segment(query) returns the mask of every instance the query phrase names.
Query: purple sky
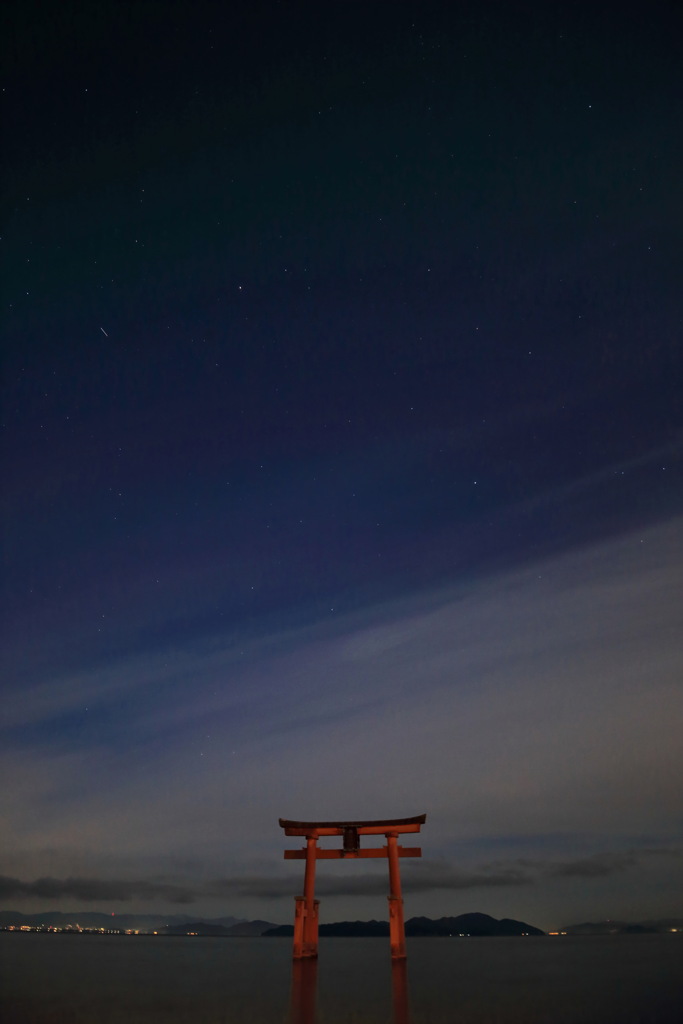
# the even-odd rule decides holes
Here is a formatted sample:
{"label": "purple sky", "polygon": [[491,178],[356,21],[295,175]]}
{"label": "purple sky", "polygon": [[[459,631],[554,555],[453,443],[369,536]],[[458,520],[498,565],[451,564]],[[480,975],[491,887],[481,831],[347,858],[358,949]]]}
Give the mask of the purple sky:
{"label": "purple sky", "polygon": [[[635,5],[630,19],[575,4],[400,5],[331,3],[313,17],[276,2],[226,17],[222,4],[194,3],[11,5],[3,95],[9,155],[4,204],[3,581],[0,908],[173,912],[289,920],[302,866],[284,862],[279,818],[381,818],[427,813],[422,862],[403,862],[407,914],[436,916],[478,910],[550,928],[584,919],[683,915],[682,597],[683,481],[681,192],[679,11],[672,4]],[[322,864],[319,881],[323,919],[385,917],[386,864]]]}

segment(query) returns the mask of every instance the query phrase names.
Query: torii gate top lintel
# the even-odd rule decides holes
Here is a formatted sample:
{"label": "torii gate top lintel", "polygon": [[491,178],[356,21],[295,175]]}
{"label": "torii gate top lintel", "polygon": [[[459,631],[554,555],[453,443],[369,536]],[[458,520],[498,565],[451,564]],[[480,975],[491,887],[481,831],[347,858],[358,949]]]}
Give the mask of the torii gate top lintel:
{"label": "torii gate top lintel", "polygon": [[420,826],[426,822],[426,814],[406,818],[382,820],[356,821],[330,821],[308,822],[297,821],[280,818],[279,823],[284,830],[286,835],[294,836],[298,835],[303,836],[342,835],[349,829],[353,829],[361,834],[385,834],[389,832],[403,833],[420,831]]}

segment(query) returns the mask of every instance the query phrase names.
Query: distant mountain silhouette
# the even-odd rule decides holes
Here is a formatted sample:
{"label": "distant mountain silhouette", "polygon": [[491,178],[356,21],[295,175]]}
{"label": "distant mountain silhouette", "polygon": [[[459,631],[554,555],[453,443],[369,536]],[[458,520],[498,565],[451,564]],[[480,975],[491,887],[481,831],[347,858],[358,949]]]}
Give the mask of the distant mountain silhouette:
{"label": "distant mountain silhouette", "polygon": [[244,921],[228,926],[210,922],[197,922],[169,925],[159,930],[159,934],[174,936],[181,936],[196,935],[206,937],[257,937],[276,927],[273,923],[260,920]]}
{"label": "distant mountain silhouette", "polygon": [[677,918],[662,918],[638,922],[628,922],[611,920],[594,922],[587,922],[566,926],[561,930],[568,935],[579,936],[602,935],[612,934],[616,935],[625,934],[646,934],[679,932],[683,933],[683,919]]}
{"label": "distant mountain silhouette", "polygon": [[159,935],[174,936],[186,936],[190,935],[215,936],[228,936],[229,930],[226,926],[218,924],[211,924],[207,922],[195,922],[172,925],[167,925],[158,929]]}
{"label": "distant mountain silhouette", "polygon": [[[539,929],[520,921],[509,919],[498,920],[485,914],[472,913],[451,917],[445,917],[435,920],[424,917],[410,918],[405,925],[406,935],[411,937],[428,936],[466,936],[470,937],[493,936],[540,936],[546,934]],[[329,936],[389,936],[389,922],[372,920],[368,922],[359,921],[351,922],[345,921],[320,925],[319,931],[320,937]],[[286,925],[265,932],[266,937],[293,936],[293,926]]]}
{"label": "distant mountain silhouette", "polygon": [[[83,928],[137,929],[141,932],[160,930],[168,925],[184,925],[198,920],[185,913],[100,913],[90,910],[71,910],[64,912],[57,910],[49,910],[38,913],[21,913],[17,910],[0,910],[0,928],[6,928],[11,925],[16,926],[28,925],[34,928],[43,925],[54,928],[65,928],[69,925],[79,925]],[[240,924],[240,918],[221,918],[211,924],[234,925]]]}
{"label": "distant mountain silhouette", "polygon": [[319,930],[321,936],[355,937],[362,936],[377,936],[384,937],[389,935],[389,926],[388,922],[373,920],[368,921],[340,922],[328,924],[321,924]]}
{"label": "distant mountain silhouette", "polygon": [[230,927],[229,934],[236,937],[260,936],[273,927],[273,923],[257,919],[253,921],[244,921]]}
{"label": "distant mountain silhouette", "polygon": [[[385,921],[370,920],[372,921],[345,921],[333,923],[319,924],[319,934],[322,938],[326,936],[345,937],[369,937],[379,936],[384,937],[389,935],[389,924]],[[293,925],[283,925],[266,931],[263,935],[271,937],[293,937]]]}
{"label": "distant mountain silhouette", "polygon": [[[89,912],[76,911],[70,912],[60,912],[52,911],[27,914],[15,911],[0,911],[0,927],[19,926],[25,925],[35,927],[43,925],[61,928],[77,924],[86,928],[100,928],[122,930],[130,929],[144,931],[160,930],[166,926],[185,925],[197,919],[187,915],[138,914]],[[219,924],[228,927],[242,923],[241,919],[233,917],[224,917],[210,920],[212,924]]]}
{"label": "distant mountain silhouette", "polygon": [[435,920],[423,917],[413,918],[406,922],[406,934],[412,936],[426,935],[447,936],[538,936],[546,934],[541,930],[524,922],[505,918],[499,920],[482,913],[468,913],[452,917],[445,917]]}
{"label": "distant mountain silhouette", "polygon": [[[199,920],[188,915],[134,914],[72,911],[68,912],[49,911],[29,914],[8,910],[0,911],[0,928],[25,926],[65,928],[76,925],[90,929],[155,931],[165,935],[186,935],[196,933],[206,936],[293,936],[293,925],[280,926],[261,920],[249,921],[229,916]],[[435,919],[415,917],[406,921],[406,936],[534,936],[544,934],[541,930],[524,922],[506,918],[498,920],[485,914],[472,913]],[[683,919],[671,917],[633,922],[612,920],[580,923],[566,926],[561,930],[568,935],[581,936],[616,934],[641,934],[683,932]],[[344,921],[320,925],[320,936],[388,936],[389,930],[388,921]]]}

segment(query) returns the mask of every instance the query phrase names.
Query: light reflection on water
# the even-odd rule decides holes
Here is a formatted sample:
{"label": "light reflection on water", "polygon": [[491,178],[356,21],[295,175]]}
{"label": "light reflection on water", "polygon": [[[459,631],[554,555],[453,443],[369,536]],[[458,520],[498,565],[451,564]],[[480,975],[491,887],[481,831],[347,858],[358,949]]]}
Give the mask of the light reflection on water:
{"label": "light reflection on water", "polygon": [[318,964],[304,964],[298,976],[292,973],[291,944],[285,939],[234,939],[0,934],[0,1016],[5,1024],[234,1024],[537,1024],[679,1024],[683,1017],[683,978],[680,969],[683,938],[665,935],[580,938],[416,939],[408,942],[408,965],[392,969],[387,939],[321,939]]}

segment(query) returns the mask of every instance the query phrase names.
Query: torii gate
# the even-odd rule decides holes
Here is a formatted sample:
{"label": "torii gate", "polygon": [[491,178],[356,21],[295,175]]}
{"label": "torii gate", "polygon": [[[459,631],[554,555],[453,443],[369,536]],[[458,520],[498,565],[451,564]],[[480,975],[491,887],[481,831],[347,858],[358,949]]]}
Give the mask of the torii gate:
{"label": "torii gate", "polygon": [[[318,953],[318,901],[314,897],[316,859],[365,858],[388,858],[390,891],[388,898],[389,910],[391,956],[394,960],[406,957],[403,909],[398,857],[421,857],[421,849],[397,846],[398,834],[420,832],[421,826],[426,820],[426,813],[412,818],[366,821],[304,822],[278,819],[287,836],[305,836],[307,845],[302,850],[284,850],[284,859],[305,859],[304,895],[296,898],[293,950],[293,959],[316,958]],[[360,849],[360,835],[385,835],[387,846]],[[322,836],[343,836],[342,849],[322,849],[317,847],[317,839]]]}

